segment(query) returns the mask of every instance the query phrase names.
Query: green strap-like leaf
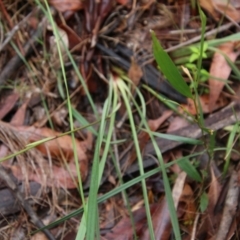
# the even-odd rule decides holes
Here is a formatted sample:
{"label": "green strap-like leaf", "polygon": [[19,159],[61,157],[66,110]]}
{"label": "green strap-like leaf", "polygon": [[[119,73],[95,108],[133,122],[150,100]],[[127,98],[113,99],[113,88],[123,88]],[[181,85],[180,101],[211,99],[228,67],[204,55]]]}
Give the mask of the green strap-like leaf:
{"label": "green strap-like leaf", "polygon": [[197,181],[200,182],[202,181],[202,179],[196,168],[192,165],[190,161],[186,158],[184,161],[178,162],[178,164],[183,171],[187,173],[188,176]]}
{"label": "green strap-like leaf", "polygon": [[187,97],[191,98],[193,97],[189,87],[184,80],[182,76],[177,68],[169,56],[164,50],[156,37],[155,32],[151,31],[153,43],[153,51],[154,57],[159,67],[162,72],[166,77],[169,82],[178,92]]}

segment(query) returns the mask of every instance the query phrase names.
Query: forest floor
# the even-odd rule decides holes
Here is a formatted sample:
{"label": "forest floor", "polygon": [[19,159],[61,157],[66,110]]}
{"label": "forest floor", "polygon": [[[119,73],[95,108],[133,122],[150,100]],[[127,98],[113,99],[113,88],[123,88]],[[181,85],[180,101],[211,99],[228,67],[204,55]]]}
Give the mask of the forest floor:
{"label": "forest floor", "polygon": [[105,239],[109,240],[144,239],[224,240],[240,238],[240,208],[239,204],[240,194],[240,72],[239,68],[240,40],[240,4],[236,1],[202,0],[91,0],[87,1],[75,0],[22,1],[0,0],[0,200],[0,239],[22,240],[26,239],[37,240]]}

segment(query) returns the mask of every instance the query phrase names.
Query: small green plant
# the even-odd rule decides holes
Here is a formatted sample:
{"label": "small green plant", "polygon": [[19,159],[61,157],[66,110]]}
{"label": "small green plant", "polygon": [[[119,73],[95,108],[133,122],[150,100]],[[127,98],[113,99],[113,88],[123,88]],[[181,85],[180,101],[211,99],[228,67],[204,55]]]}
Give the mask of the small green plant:
{"label": "small green plant", "polygon": [[208,57],[206,52],[208,48],[208,46],[207,42],[204,42],[203,47],[203,52],[200,51],[200,47],[198,46],[191,46],[188,48],[192,51],[191,52],[189,59],[189,62],[192,63],[197,60],[198,60],[201,55],[202,59],[204,59]]}
{"label": "small green plant", "polygon": [[177,68],[169,56],[163,49],[161,45],[157,39],[155,34],[152,30],[151,35],[152,33],[153,49],[153,54],[158,66],[169,82],[178,92],[187,97],[192,98],[193,98],[193,96],[189,87],[184,80],[182,76]]}
{"label": "small green plant", "polygon": [[[189,71],[190,73],[193,77],[194,78],[196,78],[197,74],[196,76],[197,72],[197,67],[195,63],[186,63],[185,66]],[[210,77],[209,72],[205,69],[202,68],[200,71],[199,81],[202,83],[202,82],[206,82],[209,78]],[[191,84],[190,87],[191,88],[192,88]]]}
{"label": "small green plant", "polygon": [[208,197],[207,193],[205,192],[204,191],[200,197],[200,210],[202,213],[207,209],[209,200]]}
{"label": "small green plant", "polygon": [[[198,73],[199,75],[199,83],[206,82],[209,78],[209,73],[206,69],[202,68],[201,67],[200,72],[198,71],[198,67],[196,62],[201,56],[203,60],[204,59],[208,58],[208,56],[206,52],[208,50],[208,46],[207,42],[204,42],[203,45],[203,49],[201,54],[200,47],[201,46],[194,46],[194,45],[189,47],[191,53],[189,57],[189,62],[186,63],[185,66],[189,71],[192,76],[193,79],[195,79],[198,77]],[[190,87],[192,90],[193,84],[195,83],[191,82]]]}

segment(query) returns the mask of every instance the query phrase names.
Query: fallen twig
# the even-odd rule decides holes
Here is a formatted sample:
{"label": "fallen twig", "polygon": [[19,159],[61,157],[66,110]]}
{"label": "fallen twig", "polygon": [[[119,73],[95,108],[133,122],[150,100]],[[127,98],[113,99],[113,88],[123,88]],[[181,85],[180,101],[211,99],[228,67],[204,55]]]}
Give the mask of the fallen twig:
{"label": "fallen twig", "polygon": [[[142,66],[142,70],[143,74],[142,81],[144,82],[155,90],[167,95],[168,96],[173,100],[177,101],[181,103],[186,103],[186,98],[183,96],[169,85],[164,79],[160,72],[155,69],[152,65],[148,64],[144,66]],[[119,52],[117,53],[99,43],[97,43],[96,46],[103,54],[105,54],[110,57],[110,60],[115,64],[123,69],[123,70],[128,71],[131,65],[131,64],[130,60],[133,55],[132,51],[124,46],[123,45],[119,45],[115,46],[115,49]],[[142,64],[142,62],[139,63]]]}
{"label": "fallen twig", "polygon": [[7,36],[3,43],[1,44],[0,45],[0,53],[4,48],[11,40],[16,33],[21,27],[23,25],[24,25],[31,16],[38,11],[39,11],[39,8],[38,7],[35,9],[26,16],[25,18],[12,28],[10,32],[6,34]]}
{"label": "fallen twig", "polygon": [[239,182],[238,178],[239,176],[238,172],[234,170],[233,172],[232,170],[230,181],[229,180],[228,192],[227,194],[224,208],[220,225],[217,233],[214,239],[219,240],[229,239],[227,236],[233,220],[235,216],[238,204],[239,198]]}
{"label": "fallen twig", "polygon": [[[16,183],[15,183],[3,167],[0,164],[0,178],[4,180],[7,185],[12,191],[15,196],[21,204],[30,217],[33,224],[39,228],[44,228],[45,226],[42,221],[38,218],[37,214],[35,213],[31,206],[28,202],[23,196],[21,192],[19,190]],[[54,236],[51,233],[48,229],[44,229],[42,230],[48,238],[50,240],[55,240]]]}

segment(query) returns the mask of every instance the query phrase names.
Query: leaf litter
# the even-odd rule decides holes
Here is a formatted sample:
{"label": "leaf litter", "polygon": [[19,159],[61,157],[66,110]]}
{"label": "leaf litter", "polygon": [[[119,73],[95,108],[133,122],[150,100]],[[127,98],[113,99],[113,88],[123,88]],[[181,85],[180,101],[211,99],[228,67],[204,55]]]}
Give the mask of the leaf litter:
{"label": "leaf litter", "polygon": [[[238,40],[221,42],[221,39],[238,31],[239,7],[234,1],[198,1],[208,16],[207,25],[208,37],[213,30],[214,39],[220,41],[216,45],[204,48],[202,71],[209,74],[209,81],[202,77],[198,87],[199,101],[194,103],[193,83],[178,65],[180,86],[173,77],[176,70],[172,64],[172,71],[168,69],[169,61],[162,60],[175,55],[173,49],[182,50],[188,40],[200,39],[201,24],[198,9],[186,1],[124,1],[120,0],[96,1],[49,1],[53,17],[59,34],[57,38],[40,8],[27,1],[26,6],[32,13],[21,7],[18,14],[14,15],[22,3],[17,3],[11,8],[9,3],[0,0],[1,20],[5,34],[0,39],[1,86],[0,125],[0,155],[2,160],[1,164],[18,186],[24,188],[22,192],[24,199],[34,197],[34,202],[28,201],[42,218],[46,217],[48,211],[61,218],[80,207],[78,169],[81,176],[86,198],[88,196],[91,173],[91,162],[95,146],[95,136],[90,129],[74,132],[74,143],[70,133],[69,121],[70,115],[66,106],[68,93],[72,108],[80,115],[74,115],[73,128],[79,128],[93,122],[94,131],[98,131],[98,118],[108,91],[108,78],[112,75],[130,80],[130,91],[138,104],[137,90],[140,90],[146,103],[146,122],[152,132],[177,134],[181,137],[200,138],[205,144],[205,149],[155,137],[163,154],[164,162],[172,165],[167,170],[181,233],[183,239],[233,239],[239,234],[238,229],[239,212],[237,200],[239,196],[238,178],[239,174],[237,153],[231,159],[227,178],[221,175],[225,159],[217,153],[223,151],[223,157],[228,150],[220,150],[227,145],[228,131],[222,129],[235,123],[239,114],[239,101],[236,93],[239,86],[238,78],[239,54]],[[99,204],[100,235],[102,239],[150,239],[140,183],[136,183],[126,190],[130,211],[126,207],[126,200],[123,194],[111,197],[110,201]],[[114,131],[117,151],[121,153],[118,157],[122,179],[118,175],[110,153],[107,159],[98,194],[99,196],[118,187],[119,182],[127,183],[139,175],[139,168],[129,126],[126,109],[123,105],[118,112]],[[146,179],[153,229],[156,239],[171,239],[173,231],[161,172]],[[142,124],[138,130],[138,139],[143,159],[144,171],[148,172],[159,165],[149,134],[142,130]],[[56,227],[44,235],[38,234],[28,239],[50,239],[69,236],[74,240],[80,220],[73,218],[65,222],[67,227],[61,228]],[[194,64],[196,64],[196,49],[188,43],[191,53],[172,58],[173,62],[191,63],[190,75],[194,77]],[[0,231],[1,236],[15,236],[11,229],[11,214],[25,215],[18,210],[4,216]],[[161,73],[153,60],[152,37],[149,30],[153,30],[157,40],[161,41],[162,56],[157,60]],[[23,225],[15,230],[24,240],[34,228],[25,217],[21,217]],[[218,131],[213,142],[214,155],[210,150],[208,129]],[[205,128],[198,123],[200,105],[205,121],[212,129]],[[29,196],[34,182],[41,186],[38,196]],[[133,104],[131,104],[136,126],[142,123]],[[59,42],[64,68],[63,74],[56,41],[59,37],[63,40]],[[236,134],[233,148],[236,153],[239,149],[238,136]],[[90,94],[97,109],[93,110],[87,94]],[[3,191],[9,184],[1,185],[0,195],[3,200]],[[230,29],[224,29],[219,25],[232,24]],[[79,81],[77,71],[81,73],[84,81]],[[235,109],[231,112],[225,107],[229,104]],[[66,77],[69,94],[65,88],[64,77]],[[74,158],[74,151],[77,158],[78,170]],[[63,200],[58,196],[63,189]],[[100,150],[100,156],[104,151],[104,144]],[[68,56],[67,49],[71,52],[72,59]],[[16,154],[24,148],[28,151]],[[176,101],[175,106],[171,105],[171,101]],[[134,225],[130,220],[131,213]],[[117,123],[121,118],[121,124]]]}

